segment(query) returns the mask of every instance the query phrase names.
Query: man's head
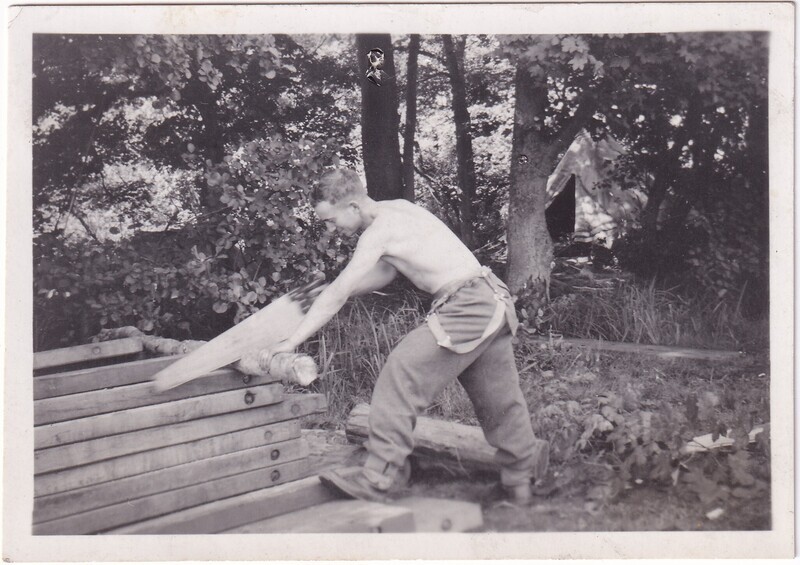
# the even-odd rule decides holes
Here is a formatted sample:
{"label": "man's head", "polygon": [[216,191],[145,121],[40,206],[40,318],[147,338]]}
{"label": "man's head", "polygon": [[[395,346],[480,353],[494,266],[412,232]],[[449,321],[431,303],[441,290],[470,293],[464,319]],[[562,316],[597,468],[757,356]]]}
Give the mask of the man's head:
{"label": "man's head", "polygon": [[362,227],[363,221],[360,211],[361,203],[367,196],[367,192],[356,172],[350,169],[335,169],[322,175],[318,185],[313,194],[313,205],[318,216],[331,230],[335,229],[349,235],[353,234]]}

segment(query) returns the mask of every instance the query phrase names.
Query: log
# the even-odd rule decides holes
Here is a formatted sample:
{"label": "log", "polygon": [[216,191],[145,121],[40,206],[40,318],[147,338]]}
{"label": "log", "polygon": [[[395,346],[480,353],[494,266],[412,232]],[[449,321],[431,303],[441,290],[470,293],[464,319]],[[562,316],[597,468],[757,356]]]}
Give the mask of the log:
{"label": "log", "polygon": [[128,471],[126,477],[46,496],[34,498],[34,524],[79,514],[103,507],[126,502],[157,493],[161,493],[223,477],[299,459],[307,455],[305,443],[297,439],[215,455],[199,452],[194,460],[148,472]]}
{"label": "log", "polygon": [[742,352],[726,350],[709,350],[667,346],[628,343],[576,338],[528,336],[527,339],[534,343],[538,343],[543,348],[547,346],[564,347],[578,347],[589,348],[602,351],[647,355],[670,359],[679,358],[710,361],[729,361],[738,359],[742,356]]}
{"label": "log", "polygon": [[154,394],[152,383],[141,383],[34,401],[34,426],[83,418],[145,406],[165,403],[183,399],[267,384],[277,380],[274,376],[254,377],[243,380],[242,375],[233,372],[216,378],[191,383],[177,391],[173,390]]}
{"label": "log", "polygon": [[283,388],[280,384],[269,384],[241,390],[229,391],[185,399],[163,404],[135,408],[118,412],[40,426],[34,428],[34,448],[38,449],[82,441],[99,437],[108,436],[145,428],[155,427],[225,413],[277,403],[282,400]]}
{"label": "log", "polygon": [[[419,416],[413,437],[415,445],[412,456],[420,467],[441,469],[458,476],[469,476],[473,473],[498,473],[499,468],[494,459],[496,451],[486,440],[482,430],[478,427],[443,421]],[[346,425],[346,433],[349,440],[355,443],[363,443],[369,435],[368,422],[370,407],[365,404],[359,404],[351,412]],[[534,478],[538,479],[544,476],[549,460],[549,443],[543,440],[536,440],[537,462],[534,471]]]}
{"label": "log", "polygon": [[337,498],[335,494],[321,484],[317,475],[300,480],[216,501],[109,531],[112,534],[211,534],[218,533],[275,516],[286,514],[300,509],[319,505]]}
{"label": "log", "polygon": [[293,394],[285,396],[283,401],[256,409],[240,411],[153,428],[146,429],[38,450],[34,452],[34,472],[40,474],[130,454],[188,442],[281,421],[299,418],[310,414],[324,412],[327,408],[325,396],[320,394]]}
{"label": "log", "polygon": [[153,450],[141,452],[36,476],[34,482],[34,496],[40,497],[77,489],[141,474],[154,472],[164,468],[185,464],[193,461],[215,457],[235,452],[296,438],[300,436],[299,421],[293,421],[219,435],[182,444],[168,446]]}
{"label": "log", "polygon": [[143,348],[141,340],[137,338],[126,338],[107,342],[82,345],[34,353],[33,370],[39,370],[83,362],[122,356],[141,352]]}
{"label": "log", "polygon": [[66,535],[100,533],[153,517],[160,516],[195,506],[294,480],[301,477],[306,473],[304,460],[300,460],[244,472],[237,472],[233,475],[148,496],[83,513],[34,525],[33,530],[34,535]]}
{"label": "log", "polygon": [[229,530],[223,533],[237,534],[250,533],[406,533],[415,531],[414,515],[411,510],[403,507],[356,500],[337,500],[257,522]]}

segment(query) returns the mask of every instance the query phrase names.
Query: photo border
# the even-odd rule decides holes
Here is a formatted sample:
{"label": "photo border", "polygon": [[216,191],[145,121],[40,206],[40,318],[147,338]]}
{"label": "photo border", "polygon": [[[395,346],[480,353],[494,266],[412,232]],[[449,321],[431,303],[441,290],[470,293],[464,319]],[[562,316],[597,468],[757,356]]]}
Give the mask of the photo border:
{"label": "photo border", "polygon": [[[7,157],[5,319],[3,511],[3,558],[15,561],[279,560],[612,558],[787,557],[794,556],[794,330],[793,326],[794,238],[794,6],[789,3],[756,2],[726,3],[449,4],[392,4],[190,5],[26,6],[7,9],[8,44]],[[411,544],[407,534],[355,535],[350,534],[162,536],[32,536],[33,478],[32,337],[32,111],[32,33],[135,33],[166,34],[357,33],[361,32],[407,34],[623,33],[763,30],[771,32],[769,77],[770,211],[770,369],[772,473],[772,531],[687,532],[558,532],[447,534],[415,534]]]}

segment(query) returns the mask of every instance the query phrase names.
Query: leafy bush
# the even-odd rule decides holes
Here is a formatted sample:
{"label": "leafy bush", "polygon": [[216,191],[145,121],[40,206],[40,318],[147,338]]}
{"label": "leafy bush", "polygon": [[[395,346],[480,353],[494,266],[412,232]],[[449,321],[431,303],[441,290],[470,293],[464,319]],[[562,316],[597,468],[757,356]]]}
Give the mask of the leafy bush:
{"label": "leafy bush", "polygon": [[[698,368],[696,362],[660,362],[653,359],[593,352],[564,352],[522,340],[517,347],[518,364],[522,369],[522,381],[536,435],[551,442],[551,464],[556,483],[565,491],[579,493],[594,504],[608,504],[636,488],[674,489],[678,495],[701,503],[705,512],[724,502],[746,504],[755,499],[768,500],[769,489],[769,381],[757,366],[722,366]],[[710,451],[688,449],[694,437],[707,435],[716,441],[722,434],[735,441],[732,445]],[[765,430],[755,436],[755,443],[749,443],[748,433],[758,425]]]}
{"label": "leafy bush", "polygon": [[275,297],[296,286],[319,270],[334,275],[347,258],[349,243],[333,237],[319,225],[307,201],[312,182],[324,166],[336,162],[334,140],[288,142],[276,137],[249,142],[226,157],[222,164],[205,163],[207,183],[217,192],[224,209],[218,214],[196,221],[181,229],[158,232],[140,232],[133,238],[116,243],[112,241],[72,241],[45,232],[34,239],[34,283],[37,350],[80,343],[103,328],[130,325],[165,337],[209,339],[254,312]]}

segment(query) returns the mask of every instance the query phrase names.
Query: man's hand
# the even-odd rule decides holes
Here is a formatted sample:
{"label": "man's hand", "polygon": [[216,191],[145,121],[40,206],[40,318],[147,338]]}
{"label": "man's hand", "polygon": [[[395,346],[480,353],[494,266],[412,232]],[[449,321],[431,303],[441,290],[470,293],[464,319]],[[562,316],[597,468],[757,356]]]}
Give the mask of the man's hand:
{"label": "man's hand", "polygon": [[282,353],[293,353],[297,346],[287,339],[280,342],[269,348],[264,349],[259,353],[258,362],[261,369],[265,371],[269,371],[270,365],[275,355]]}

